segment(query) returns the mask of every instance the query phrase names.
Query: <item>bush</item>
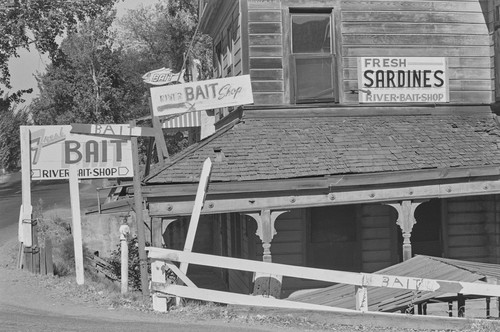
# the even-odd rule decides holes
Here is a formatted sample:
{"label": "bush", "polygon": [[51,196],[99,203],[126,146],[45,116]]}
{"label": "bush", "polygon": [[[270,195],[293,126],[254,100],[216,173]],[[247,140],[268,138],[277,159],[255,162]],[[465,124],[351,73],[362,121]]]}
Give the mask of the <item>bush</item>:
{"label": "bush", "polygon": [[[140,259],[139,258],[139,249],[137,236],[133,236],[128,239],[128,269],[129,285],[132,289],[136,290],[141,291]],[[116,250],[111,253],[111,257],[107,259],[107,260],[113,268],[112,272],[121,279],[121,246],[119,243]],[[150,269],[150,267],[148,263],[148,273]],[[147,242],[146,246],[150,245]]]}

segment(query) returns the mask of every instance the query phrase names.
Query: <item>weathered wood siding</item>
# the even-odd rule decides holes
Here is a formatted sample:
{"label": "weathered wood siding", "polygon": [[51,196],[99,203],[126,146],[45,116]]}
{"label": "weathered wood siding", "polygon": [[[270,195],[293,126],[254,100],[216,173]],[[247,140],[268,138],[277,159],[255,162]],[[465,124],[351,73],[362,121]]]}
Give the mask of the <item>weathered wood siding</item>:
{"label": "weathered wood siding", "polygon": [[[304,266],[305,262],[305,209],[295,209],[279,216],[275,223],[275,228],[277,232],[273,239],[271,246],[272,261],[276,263]],[[287,295],[300,288],[299,284],[302,285],[298,279],[285,277],[282,284],[282,294]],[[262,261],[263,250],[262,243],[259,237],[255,236],[255,260]]]}
{"label": "weathered wood siding", "polygon": [[366,204],[359,207],[360,213],[359,215],[361,227],[360,242],[361,240],[361,248],[362,270],[365,272],[373,272],[389,266],[397,262],[396,251],[397,239],[395,238],[396,234],[396,224],[397,214],[393,208],[389,206],[377,204]]}
{"label": "weathered wood siding", "polygon": [[500,232],[498,223],[499,217],[497,206],[500,202],[498,196],[476,196],[474,197],[451,199],[447,201],[447,216],[446,220],[447,238],[447,242],[445,252],[448,258],[490,263],[497,263],[498,257],[498,239]]}
{"label": "weathered wood siding", "polygon": [[[253,255],[253,250],[249,242],[250,235],[249,230],[249,226],[251,229],[250,221],[245,217],[237,213],[227,214],[226,222],[227,221],[228,256],[237,258],[252,259]],[[245,294],[248,294],[252,292],[252,275],[250,272],[233,270],[229,270],[228,275],[228,281],[229,291]]]}
{"label": "weathered wood siding", "polygon": [[270,1],[248,0],[248,24],[247,28],[249,63],[249,73],[251,76],[255,104],[264,105],[278,105],[284,103],[283,56],[283,42],[282,33],[283,29],[282,22],[281,6],[280,1]]}
{"label": "weathered wood siding", "polygon": [[494,71],[495,79],[495,93],[496,91],[495,100],[500,102],[500,0],[494,0],[493,3],[492,8],[490,8],[491,16],[493,19],[493,23],[490,29],[493,35],[493,41],[492,62],[495,69]]}
{"label": "weathered wood siding", "polygon": [[325,5],[325,2],[293,0],[276,1],[247,0],[248,19],[247,28],[243,27],[243,32],[248,34],[249,69],[253,82],[255,104],[269,105],[290,104],[290,82],[288,60],[290,40],[287,15],[289,6],[302,8],[328,5],[334,8],[334,31],[339,82],[339,92],[340,103],[358,104],[358,95],[351,92],[358,89],[357,61],[358,57],[377,56],[427,57],[443,56],[448,58],[449,73],[450,103],[491,103],[494,99],[495,75],[493,64],[493,40],[490,36],[488,27],[492,27],[494,12],[485,1],[474,0],[454,1],[456,0],[390,1],[373,0],[369,1],[334,0]]}
{"label": "weathered wood siding", "polygon": [[357,104],[358,96],[349,92],[357,87],[357,58],[366,56],[447,57],[449,69],[450,103],[490,103],[493,98],[493,69],[491,63],[491,40],[488,29],[489,12],[484,11],[487,7],[478,0],[458,1],[453,0],[425,1],[350,1],[346,0],[341,2],[341,32],[343,73],[344,79],[344,102]]}

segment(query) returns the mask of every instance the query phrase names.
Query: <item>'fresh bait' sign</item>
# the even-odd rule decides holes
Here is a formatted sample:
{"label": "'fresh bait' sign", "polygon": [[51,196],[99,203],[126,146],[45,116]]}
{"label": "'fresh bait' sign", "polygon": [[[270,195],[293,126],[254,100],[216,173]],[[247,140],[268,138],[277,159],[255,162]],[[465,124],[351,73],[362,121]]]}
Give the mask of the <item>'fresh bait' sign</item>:
{"label": "'fresh bait' sign", "polygon": [[249,75],[239,76],[217,79],[193,82],[182,84],[154,87],[150,88],[153,111],[154,116],[165,116],[188,112],[243,105],[253,103],[253,97],[250,79]]}
{"label": "'fresh bait' sign", "polygon": [[103,137],[74,134],[70,133],[72,127],[66,124],[59,126],[28,126],[30,134],[30,141],[32,176],[32,180],[48,180],[69,178],[69,165],[74,164],[78,165],[78,178],[105,178],[132,177],[133,168],[131,142],[123,138]]}
{"label": "'fresh bait' sign", "polygon": [[442,57],[363,57],[358,59],[358,78],[359,102],[364,103],[443,103],[449,101],[448,75],[446,58]]}

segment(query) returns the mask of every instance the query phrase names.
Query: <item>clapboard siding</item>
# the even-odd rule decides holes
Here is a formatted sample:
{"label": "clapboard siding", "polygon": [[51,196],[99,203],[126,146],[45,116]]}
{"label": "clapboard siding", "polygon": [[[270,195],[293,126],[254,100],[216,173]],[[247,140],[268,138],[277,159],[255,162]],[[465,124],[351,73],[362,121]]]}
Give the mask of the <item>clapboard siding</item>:
{"label": "clapboard siding", "polygon": [[[496,247],[497,243],[496,236],[491,237],[490,232],[494,234],[498,232],[494,226],[498,221],[495,209],[495,201],[499,197],[491,196],[477,196],[479,197],[460,198],[447,200],[447,232],[448,236],[447,243],[448,247],[447,250],[449,258],[470,260],[484,262],[489,262],[495,257],[495,253],[491,253],[491,248]],[[492,247],[492,241],[496,244]]]}
{"label": "clapboard siding", "polygon": [[[283,68],[283,35],[282,18],[279,1],[273,2],[264,2],[257,4],[249,0],[248,24],[249,56],[249,66],[252,83],[254,98],[254,104],[261,105],[275,105],[284,103],[284,90],[283,73],[281,69]],[[270,70],[267,74],[262,70]]]}
{"label": "clapboard siding", "polygon": [[371,56],[430,57],[447,57],[449,78],[450,102],[459,103],[488,103],[493,100],[495,75],[491,61],[491,39],[488,28],[490,13],[484,11],[479,1],[341,1],[341,37],[342,50],[338,53],[342,56],[343,94],[343,102],[354,104],[358,103],[358,95],[351,92],[357,88],[357,58]]}
{"label": "clapboard siding", "polygon": [[394,251],[395,247],[393,240],[395,231],[394,226],[390,223],[395,223],[394,214],[391,207],[377,204],[360,205],[360,224],[361,232],[360,236],[361,248],[362,270],[366,272],[372,272],[390,265],[393,263]]}

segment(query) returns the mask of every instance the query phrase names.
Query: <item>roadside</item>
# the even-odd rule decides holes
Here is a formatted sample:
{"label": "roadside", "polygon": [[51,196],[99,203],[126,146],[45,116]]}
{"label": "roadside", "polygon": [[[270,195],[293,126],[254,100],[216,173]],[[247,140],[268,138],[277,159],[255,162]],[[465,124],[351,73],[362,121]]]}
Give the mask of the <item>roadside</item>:
{"label": "roadside", "polygon": [[[464,319],[443,320],[439,323],[432,323],[426,316],[403,316],[390,318],[374,314],[352,315],[229,306],[213,304],[205,304],[195,301],[184,307],[174,308],[169,312],[164,314],[153,312],[149,298],[143,301],[141,295],[135,291],[123,297],[118,289],[86,277],[85,285],[77,286],[73,275],[62,277],[36,275],[17,269],[15,263],[18,248],[17,237],[17,223],[0,228],[0,308],[0,321],[28,313],[38,319],[50,318],[52,322],[63,318],[83,324],[94,324],[99,321],[110,322],[109,328],[102,331],[110,331],[118,323],[141,324],[141,331],[157,331],[158,327],[168,325],[177,330],[192,327],[192,332],[200,329],[217,331],[226,330],[258,330],[321,331],[325,330],[346,331],[442,331],[446,330],[467,331],[494,331],[496,326],[489,324],[480,324]],[[44,215],[70,215],[68,206],[63,204],[49,206]],[[19,329],[20,325],[11,330],[40,331],[34,322],[33,329],[27,328]],[[83,186],[88,191],[87,196],[95,192],[93,188]],[[14,209],[17,216],[20,207],[12,205],[8,209]],[[47,325],[47,332],[55,325]],[[0,189],[7,187],[4,182]],[[0,322],[0,331],[4,328]]]}

